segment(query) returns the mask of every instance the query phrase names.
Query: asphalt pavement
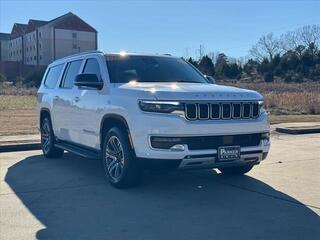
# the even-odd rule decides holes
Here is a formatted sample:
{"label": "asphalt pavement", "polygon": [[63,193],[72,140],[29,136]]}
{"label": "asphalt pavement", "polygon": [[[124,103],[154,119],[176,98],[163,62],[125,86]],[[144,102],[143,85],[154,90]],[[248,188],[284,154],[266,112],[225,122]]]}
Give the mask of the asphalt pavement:
{"label": "asphalt pavement", "polygon": [[320,134],[296,135],[273,134],[270,154],[264,162],[242,177],[227,177],[214,170],[180,171],[149,171],[145,173],[143,184],[137,188],[126,190],[115,189],[105,182],[100,162],[82,158],[66,153],[62,159],[45,159],[39,150],[19,152],[0,153],[0,239],[135,239],[211,239],[313,239],[320,239]]}

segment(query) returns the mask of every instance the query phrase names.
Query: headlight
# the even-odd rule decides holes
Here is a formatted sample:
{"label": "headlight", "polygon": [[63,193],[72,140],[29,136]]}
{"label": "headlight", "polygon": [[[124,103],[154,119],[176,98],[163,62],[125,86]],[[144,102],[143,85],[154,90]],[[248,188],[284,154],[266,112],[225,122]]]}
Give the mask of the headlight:
{"label": "headlight", "polygon": [[260,101],[258,101],[259,108],[260,114],[266,112],[264,105],[264,101],[262,100]]}
{"label": "headlight", "polygon": [[139,100],[139,106],[142,111],[149,112],[168,113],[183,112],[184,108],[183,104],[179,102],[175,101],[157,101],[143,100]]}

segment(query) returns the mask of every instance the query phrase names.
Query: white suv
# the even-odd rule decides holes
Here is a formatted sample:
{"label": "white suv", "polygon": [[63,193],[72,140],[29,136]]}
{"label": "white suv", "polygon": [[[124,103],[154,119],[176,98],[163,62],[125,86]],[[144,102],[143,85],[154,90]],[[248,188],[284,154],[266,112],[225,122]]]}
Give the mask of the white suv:
{"label": "white suv", "polygon": [[268,115],[263,108],[263,97],[254,91],[214,84],[211,77],[205,76],[194,67],[182,59],[166,55],[152,55],[119,53],[115,54],[105,54],[99,51],[94,51],[74,55],[56,61],[49,65],[43,78],[41,86],[38,91],[38,109],[42,148],[45,157],[62,157],[64,150],[89,158],[101,159],[108,179],[115,187],[129,187],[137,184],[141,178],[142,168],[147,163],[156,161],[164,165],[173,165],[180,169],[195,168],[218,168],[222,173],[233,174],[244,174],[266,157],[270,148]]}

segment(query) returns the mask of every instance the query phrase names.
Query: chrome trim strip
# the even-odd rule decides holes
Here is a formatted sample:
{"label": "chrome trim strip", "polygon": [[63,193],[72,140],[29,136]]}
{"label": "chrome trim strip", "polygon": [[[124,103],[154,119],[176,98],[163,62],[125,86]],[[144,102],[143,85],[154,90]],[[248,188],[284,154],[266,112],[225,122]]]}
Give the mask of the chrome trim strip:
{"label": "chrome trim strip", "polygon": [[[198,118],[201,120],[206,120],[210,118],[210,105],[207,103],[199,103],[198,105],[197,103],[198,111]],[[202,105],[206,105],[207,107],[208,113],[206,118],[202,118],[201,115],[201,108],[200,106]]]}
{"label": "chrome trim strip", "polygon": [[[210,103],[210,119],[214,119],[214,120],[222,118],[221,117],[221,108],[220,103]],[[214,118],[212,115],[212,105],[217,105],[218,107],[219,114],[217,118]]]}
{"label": "chrome trim strip", "polygon": [[[242,106],[242,113],[241,117],[244,119],[249,119],[251,114],[251,103],[243,103]],[[249,104],[250,109],[249,112],[249,116],[247,117],[244,116],[244,106]]]}
{"label": "chrome trim strip", "polygon": [[[242,104],[240,103],[232,103],[232,118],[235,119],[240,119],[241,117],[241,115],[242,111],[241,113]],[[235,104],[239,105],[240,109],[238,110],[240,110],[240,114],[239,117],[234,117],[234,106]]]}
{"label": "chrome trim strip", "polygon": [[[195,103],[186,103],[185,106],[185,115],[188,120],[196,120],[198,117],[198,105]],[[195,117],[193,118],[188,117],[188,105],[194,105],[195,107],[195,112],[196,110],[195,114]]]}
{"label": "chrome trim strip", "polygon": [[[231,103],[222,103],[221,105],[222,111],[222,119],[230,119],[231,117],[232,106]],[[223,105],[229,105],[230,109],[229,112],[229,116],[228,117],[224,117],[223,114],[224,116],[224,109]]]}

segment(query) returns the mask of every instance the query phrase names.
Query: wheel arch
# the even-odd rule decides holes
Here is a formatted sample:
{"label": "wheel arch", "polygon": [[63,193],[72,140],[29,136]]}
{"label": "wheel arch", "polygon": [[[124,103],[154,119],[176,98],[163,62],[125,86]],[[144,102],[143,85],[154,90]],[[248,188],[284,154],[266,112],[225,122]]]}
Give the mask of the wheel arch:
{"label": "wheel arch", "polygon": [[50,110],[47,108],[41,108],[39,118],[40,127],[41,126],[42,120],[45,119],[43,118],[47,116],[51,119],[49,120],[52,121],[51,118]]}
{"label": "wheel arch", "polygon": [[123,116],[116,114],[107,114],[105,115],[104,115],[101,121],[100,128],[100,146],[102,150],[102,148],[103,140],[107,132],[113,127],[118,127],[125,130],[127,132],[130,145],[133,152],[135,155],[134,148],[130,132],[129,126],[126,120]]}

